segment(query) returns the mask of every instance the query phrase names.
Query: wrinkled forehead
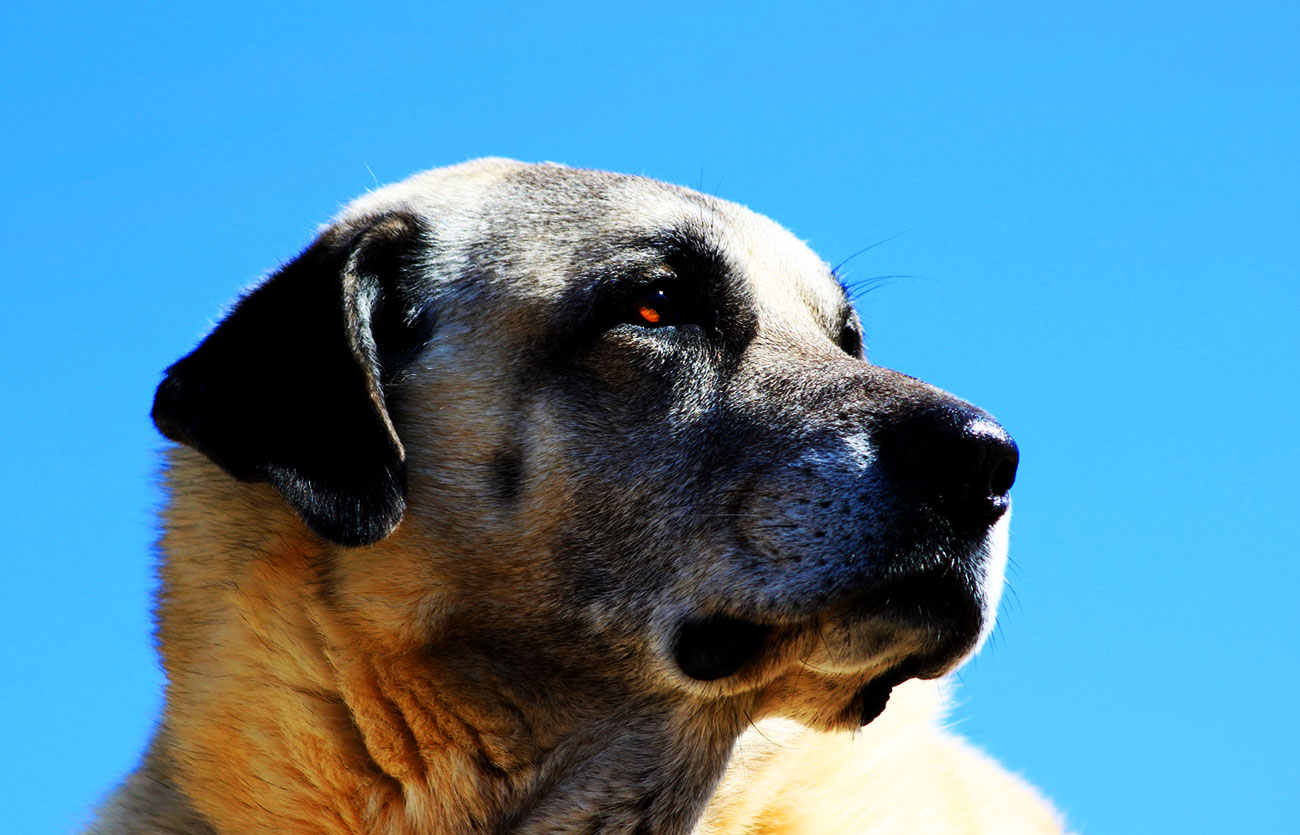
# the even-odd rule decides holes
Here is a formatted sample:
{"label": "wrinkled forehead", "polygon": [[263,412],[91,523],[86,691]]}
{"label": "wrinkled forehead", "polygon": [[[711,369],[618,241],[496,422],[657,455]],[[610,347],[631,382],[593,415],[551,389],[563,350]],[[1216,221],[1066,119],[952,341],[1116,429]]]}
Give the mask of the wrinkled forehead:
{"label": "wrinkled forehead", "polygon": [[445,274],[460,274],[469,263],[481,274],[512,277],[515,292],[551,298],[562,296],[576,275],[590,276],[608,268],[612,274],[654,266],[666,247],[699,248],[725,266],[728,280],[741,282],[753,302],[760,324],[785,330],[814,328],[821,332],[842,321],[847,302],[844,293],[825,263],[782,226],[739,205],[646,178],[550,165],[531,165],[505,160],[481,160],[422,174],[362,197],[342,213],[341,220],[401,209],[425,218],[435,239],[430,267]]}

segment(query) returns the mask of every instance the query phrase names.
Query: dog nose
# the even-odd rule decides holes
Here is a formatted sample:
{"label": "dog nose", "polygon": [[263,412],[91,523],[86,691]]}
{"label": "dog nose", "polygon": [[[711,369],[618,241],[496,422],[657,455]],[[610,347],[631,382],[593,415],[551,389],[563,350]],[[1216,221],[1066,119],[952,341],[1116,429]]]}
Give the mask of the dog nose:
{"label": "dog nose", "polygon": [[946,405],[917,411],[901,417],[886,428],[880,447],[882,463],[895,482],[914,499],[940,509],[953,523],[990,525],[1005,513],[1009,505],[1009,491],[1015,479],[1019,458],[1017,445],[1005,429],[983,411],[964,405]]}

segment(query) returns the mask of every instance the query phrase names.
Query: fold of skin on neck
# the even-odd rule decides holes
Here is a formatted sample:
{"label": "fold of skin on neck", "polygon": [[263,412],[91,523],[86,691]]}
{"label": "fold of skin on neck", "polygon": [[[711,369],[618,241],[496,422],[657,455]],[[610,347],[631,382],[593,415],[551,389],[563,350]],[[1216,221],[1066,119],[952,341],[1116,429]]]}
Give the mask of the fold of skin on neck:
{"label": "fold of skin on neck", "polygon": [[[481,635],[459,636],[447,630],[432,640],[404,640],[383,625],[385,589],[373,588],[363,618],[355,606],[331,598],[330,554],[276,502],[253,494],[270,488],[216,481],[247,514],[247,524],[233,531],[215,524],[197,507],[216,498],[194,490],[177,490],[162,545],[177,536],[206,549],[193,560],[163,563],[159,615],[170,702],[154,749],[170,763],[170,778],[218,831],[267,832],[303,827],[329,833],[545,832],[549,831],[690,832],[721,776],[736,738],[749,725],[744,699],[703,705],[666,691],[651,691],[600,669],[565,669],[536,654],[527,657],[527,681],[510,672],[522,668]],[[392,600],[392,611],[415,612],[437,604]],[[527,636],[514,636],[511,653],[530,653]]]}

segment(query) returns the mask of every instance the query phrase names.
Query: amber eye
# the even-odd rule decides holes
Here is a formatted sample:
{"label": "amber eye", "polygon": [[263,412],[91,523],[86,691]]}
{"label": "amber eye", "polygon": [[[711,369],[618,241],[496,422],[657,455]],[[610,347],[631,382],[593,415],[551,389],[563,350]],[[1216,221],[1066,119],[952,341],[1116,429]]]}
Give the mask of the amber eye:
{"label": "amber eye", "polygon": [[680,319],[680,310],[664,288],[654,288],[644,292],[634,300],[630,321],[634,324],[652,328],[669,326],[678,324]]}

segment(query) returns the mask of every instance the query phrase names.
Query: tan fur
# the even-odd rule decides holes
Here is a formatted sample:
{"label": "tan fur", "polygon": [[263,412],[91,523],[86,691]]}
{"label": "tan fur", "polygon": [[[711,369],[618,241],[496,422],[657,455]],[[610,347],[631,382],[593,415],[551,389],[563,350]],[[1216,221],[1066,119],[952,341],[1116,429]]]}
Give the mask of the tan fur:
{"label": "tan fur", "polygon": [[[782,614],[771,652],[726,680],[692,683],[672,667],[670,641],[682,614],[716,605],[742,574],[717,574],[724,554],[683,523],[694,510],[669,503],[647,477],[643,495],[616,496],[597,514],[583,505],[593,494],[569,417],[546,379],[519,378],[517,360],[535,344],[565,282],[568,248],[524,234],[494,268],[530,263],[530,282],[486,288],[461,305],[456,284],[436,285],[443,304],[438,334],[400,384],[406,396],[389,406],[372,378],[369,395],[401,442],[409,469],[409,492],[402,524],[375,544],[347,548],[313,532],[268,484],[235,480],[201,453],[181,446],[168,453],[157,638],[168,678],[166,710],[142,765],[109,800],[90,832],[223,833],[685,832],[720,833],[1059,832],[1059,818],[1030,787],[941,729],[941,684],[915,681],[897,687],[885,715],[858,732],[839,712],[858,689],[931,639],[896,625],[868,625],[880,651],[862,660],[863,624],[820,613],[815,629]],[[728,204],[630,178],[580,172],[561,175],[574,192],[589,188],[616,207],[617,223],[649,226],[679,215],[704,216],[732,257],[747,258],[760,326],[745,361],[756,369],[730,393],[738,411],[765,414],[787,373],[812,375],[845,361],[824,334],[838,294],[819,261],[772,222]],[[455,272],[451,252],[473,240],[487,201],[557,173],[489,161],[427,174],[358,201],[331,229],[396,209],[438,219],[438,248],[421,262],[430,273]],[[585,599],[560,552],[575,534],[613,536],[601,526],[623,517],[641,522],[646,541],[665,543],[663,568],[580,563],[582,570],[626,572],[636,600]],[[621,339],[595,374],[614,391],[634,385],[643,373],[636,334]],[[503,505],[487,486],[507,438],[527,461],[517,499]],[[688,426],[704,412],[699,381],[686,380],[664,425]],[[671,440],[618,435],[603,459],[615,462]],[[805,490],[798,474],[782,476],[768,491],[775,498]],[[890,378],[903,397],[931,396],[914,381]],[[755,517],[776,500],[763,493],[745,505]]]}

